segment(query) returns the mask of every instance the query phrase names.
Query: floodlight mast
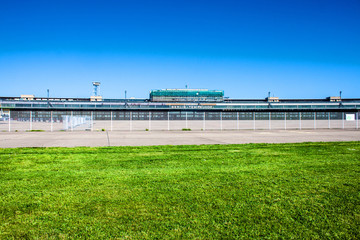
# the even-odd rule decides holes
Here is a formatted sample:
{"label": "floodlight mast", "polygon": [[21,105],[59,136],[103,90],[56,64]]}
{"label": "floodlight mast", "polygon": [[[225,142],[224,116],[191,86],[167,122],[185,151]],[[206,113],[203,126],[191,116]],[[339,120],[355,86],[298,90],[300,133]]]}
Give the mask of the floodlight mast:
{"label": "floodlight mast", "polygon": [[98,96],[100,85],[102,83],[98,82],[92,82],[94,88],[93,91],[93,96]]}

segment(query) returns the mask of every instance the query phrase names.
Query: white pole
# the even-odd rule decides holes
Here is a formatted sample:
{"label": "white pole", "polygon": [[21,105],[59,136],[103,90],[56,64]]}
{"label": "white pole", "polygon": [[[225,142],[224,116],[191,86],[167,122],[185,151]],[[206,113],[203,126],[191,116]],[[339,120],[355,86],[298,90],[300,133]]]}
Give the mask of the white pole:
{"label": "white pole", "polygon": [[344,112],[342,112],[342,127],[344,130]]}
{"label": "white pole", "polygon": [[149,110],[149,132],[151,129],[151,112]]}
{"label": "white pole", "polygon": [[9,126],[8,127],[10,128],[8,129],[10,133],[11,131],[11,110],[9,110],[9,121],[8,119],[9,123]]}
{"label": "white pole", "polygon": [[73,131],[73,122],[74,124],[73,117],[73,111],[71,111],[71,118],[70,122],[71,126],[71,131]]}
{"label": "white pole", "polygon": [[206,128],[206,123],[205,120],[206,122],[205,115],[205,111],[203,114],[203,129],[205,132]]}
{"label": "white pole", "polygon": [[237,130],[239,130],[239,112],[237,112]]}
{"label": "white pole", "polygon": [[221,132],[223,128],[222,125],[222,112],[220,112],[220,128]]}
{"label": "white pole", "polygon": [[301,120],[301,112],[299,112],[299,118],[300,130],[302,129]]}
{"label": "white pole", "polygon": [[316,112],[314,112],[314,129],[316,129]]}
{"label": "white pole", "polygon": [[167,116],[168,114],[168,131],[170,131],[170,124],[169,111],[168,112]]}
{"label": "white pole", "polygon": [[285,124],[285,130],[287,130],[286,119],[287,121],[286,116],[286,112],[284,112],[284,116]]}
{"label": "white pole", "polygon": [[328,128],[330,129],[331,128],[330,121],[330,112],[328,112]]}
{"label": "white pole", "polygon": [[32,129],[32,111],[30,111],[30,132]]}
{"label": "white pole", "polygon": [[271,130],[271,112],[269,112],[269,130]]}
{"label": "white pole", "polygon": [[51,120],[50,118],[51,126],[51,132],[53,132],[53,112],[52,110],[50,116]]}
{"label": "white pole", "polygon": [[357,112],[357,118],[356,125],[356,129],[358,129],[358,125],[359,117],[359,112]]}
{"label": "white pole", "polygon": [[110,124],[111,125],[110,128],[111,126],[110,131],[113,131],[113,114],[111,110],[110,119],[111,121]]}
{"label": "white pole", "polygon": [[91,125],[91,131],[93,131],[93,111],[91,111],[91,121],[90,119]]}
{"label": "white pole", "polygon": [[253,130],[256,130],[255,120],[256,122],[255,116],[255,112],[253,112]]}
{"label": "white pole", "polygon": [[186,122],[186,128],[188,128],[187,116],[187,112],[185,112]]}
{"label": "white pole", "polygon": [[129,117],[130,121],[129,126],[130,124],[130,131],[132,131],[132,113],[130,110],[129,114],[130,116]]}

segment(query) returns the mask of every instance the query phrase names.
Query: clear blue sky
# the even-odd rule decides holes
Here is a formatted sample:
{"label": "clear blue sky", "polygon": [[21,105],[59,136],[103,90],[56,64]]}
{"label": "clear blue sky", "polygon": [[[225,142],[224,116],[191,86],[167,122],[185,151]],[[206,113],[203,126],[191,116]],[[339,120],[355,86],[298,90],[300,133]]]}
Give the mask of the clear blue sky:
{"label": "clear blue sky", "polygon": [[299,1],[257,0],[246,1],[176,0],[166,1],[110,0],[88,1],[48,0],[38,1],[0,0],[0,96],[18,96],[22,94],[33,94],[46,97],[46,89],[50,89],[50,95],[54,97],[89,97],[92,92],[91,81],[101,81],[101,95],[106,98],[123,98],[126,89],[129,97],[146,98],[150,89],[183,88],[187,85],[192,88],[222,89],[230,98],[265,98],[268,91],[281,98],[321,98],[337,95],[341,89],[345,98],[360,97],[360,0],[331,1],[303,0]]}

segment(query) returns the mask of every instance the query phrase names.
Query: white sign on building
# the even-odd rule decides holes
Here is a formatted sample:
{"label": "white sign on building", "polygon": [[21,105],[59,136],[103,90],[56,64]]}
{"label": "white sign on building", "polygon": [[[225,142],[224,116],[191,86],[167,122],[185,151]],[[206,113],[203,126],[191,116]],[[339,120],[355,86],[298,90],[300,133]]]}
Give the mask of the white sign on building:
{"label": "white sign on building", "polygon": [[346,121],[355,121],[355,114],[346,114]]}

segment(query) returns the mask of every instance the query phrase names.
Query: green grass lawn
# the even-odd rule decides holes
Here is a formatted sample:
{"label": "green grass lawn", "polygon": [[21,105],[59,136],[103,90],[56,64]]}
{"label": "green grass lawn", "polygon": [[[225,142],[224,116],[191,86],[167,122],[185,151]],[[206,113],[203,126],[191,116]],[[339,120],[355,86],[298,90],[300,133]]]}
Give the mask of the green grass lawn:
{"label": "green grass lawn", "polygon": [[184,146],[73,148],[40,148],[0,149],[0,239],[22,238],[39,239],[93,238],[146,239],[228,239],[241,238],[272,239],[276,238],[327,239],[357,239],[360,235],[360,142],[339,142],[333,143],[265,144]]}

